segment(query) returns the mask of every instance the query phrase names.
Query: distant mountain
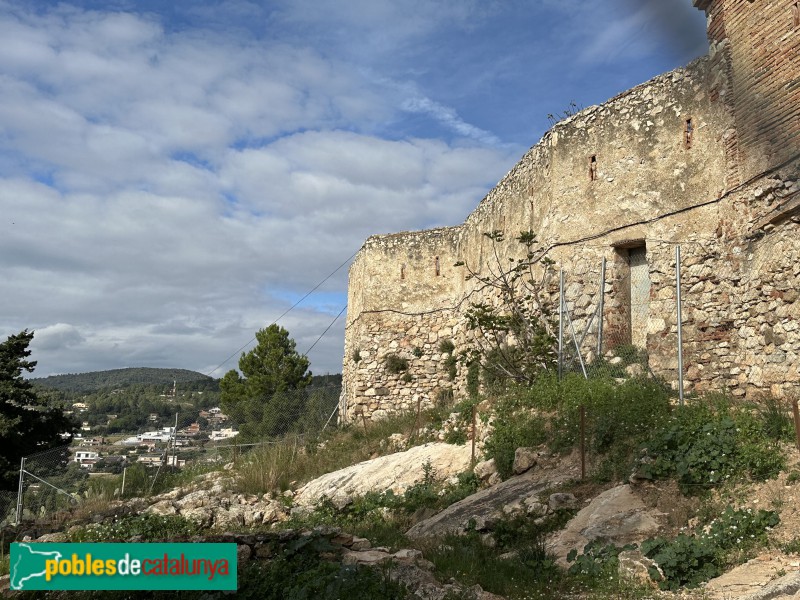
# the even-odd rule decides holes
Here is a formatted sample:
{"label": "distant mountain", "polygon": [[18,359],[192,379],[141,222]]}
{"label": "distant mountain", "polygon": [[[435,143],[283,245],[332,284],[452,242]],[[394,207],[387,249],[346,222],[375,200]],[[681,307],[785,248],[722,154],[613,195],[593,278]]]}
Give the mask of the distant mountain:
{"label": "distant mountain", "polygon": [[171,387],[175,381],[182,388],[190,387],[200,390],[217,388],[217,380],[198,372],[182,369],[154,368],[146,368],[130,368],[75,374],[56,375],[43,378],[31,378],[33,384],[66,392],[89,393],[135,386],[158,386]]}
{"label": "distant mountain", "polygon": [[311,383],[309,387],[312,388],[335,387],[341,387],[342,383],[342,373],[337,374],[313,375]]}

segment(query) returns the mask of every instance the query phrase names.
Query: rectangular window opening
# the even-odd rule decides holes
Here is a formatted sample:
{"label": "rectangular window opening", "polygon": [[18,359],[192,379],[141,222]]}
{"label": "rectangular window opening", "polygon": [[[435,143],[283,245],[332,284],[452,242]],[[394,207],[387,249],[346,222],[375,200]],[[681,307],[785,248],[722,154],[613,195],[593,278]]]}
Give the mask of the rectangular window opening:
{"label": "rectangular window opening", "polygon": [[684,145],[686,149],[690,149],[692,146],[694,126],[691,118],[687,118],[685,123],[684,138]]}
{"label": "rectangular window opening", "polygon": [[597,159],[596,155],[591,155],[589,163],[589,171],[590,181],[595,181],[597,178]]}
{"label": "rectangular window opening", "polygon": [[436,257],[435,258],[435,275],[438,276],[440,275],[440,260],[438,256]]}
{"label": "rectangular window opening", "polygon": [[651,284],[646,243],[644,239],[629,239],[614,243],[615,256],[612,268],[612,296],[610,300],[610,311],[607,315],[607,328],[604,329],[604,333],[611,347],[622,344],[629,344],[642,349],[646,349],[650,311],[650,300]]}

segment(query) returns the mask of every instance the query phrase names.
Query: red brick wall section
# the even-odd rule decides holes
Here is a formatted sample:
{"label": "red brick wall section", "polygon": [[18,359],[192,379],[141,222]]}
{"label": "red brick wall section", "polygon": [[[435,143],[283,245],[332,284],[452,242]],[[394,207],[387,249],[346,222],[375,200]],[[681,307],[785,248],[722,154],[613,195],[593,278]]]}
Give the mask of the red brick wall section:
{"label": "red brick wall section", "polygon": [[733,165],[738,162],[739,177],[745,180],[800,153],[800,27],[797,23],[798,0],[695,0],[695,6],[705,10],[709,18],[708,31],[712,52],[718,51],[722,54],[714,58],[720,61],[728,61],[726,89],[717,90],[721,94],[731,94],[724,102],[732,105],[736,126],[735,139],[726,139]]}

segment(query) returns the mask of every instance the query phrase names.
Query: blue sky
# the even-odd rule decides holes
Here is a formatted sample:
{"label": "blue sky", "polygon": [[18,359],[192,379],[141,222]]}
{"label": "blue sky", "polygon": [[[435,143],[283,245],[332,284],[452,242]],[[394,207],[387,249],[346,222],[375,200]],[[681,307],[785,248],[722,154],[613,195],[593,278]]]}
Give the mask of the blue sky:
{"label": "blue sky", "polygon": [[[32,347],[38,376],[137,366],[178,367],[210,372],[347,260],[371,234],[458,224],[550,125],[548,115],[598,103],[707,52],[704,15],[687,0],[284,0],[272,1],[128,0],[59,2],[0,0],[0,331],[3,336],[28,328],[36,331]],[[281,320],[302,349],[309,348],[346,303],[347,265]],[[340,318],[310,355],[314,373],[341,371],[344,318]],[[218,377],[236,364],[234,359],[212,374]]]}

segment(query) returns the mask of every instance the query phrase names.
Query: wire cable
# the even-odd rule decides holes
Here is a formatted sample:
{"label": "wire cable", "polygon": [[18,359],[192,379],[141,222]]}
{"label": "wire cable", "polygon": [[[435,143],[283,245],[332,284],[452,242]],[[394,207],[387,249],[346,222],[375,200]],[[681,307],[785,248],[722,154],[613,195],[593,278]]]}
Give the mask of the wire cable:
{"label": "wire cable", "polygon": [[[300,304],[354,258],[359,251],[356,251],[333,271],[316,285],[302,297],[286,310],[270,324],[270,326],[275,324]],[[257,339],[254,335],[250,340],[238,349],[217,366],[205,375],[209,377],[235,357]],[[333,324],[332,322],[322,335],[324,335]],[[346,304],[337,318],[345,311]],[[319,338],[309,350],[310,351],[319,340]]]}
{"label": "wire cable", "polygon": [[303,355],[307,356],[309,353],[332,327],[335,323],[341,316],[347,308],[347,305],[344,305],[340,311],[334,319],[328,326],[311,346],[306,351]]}

